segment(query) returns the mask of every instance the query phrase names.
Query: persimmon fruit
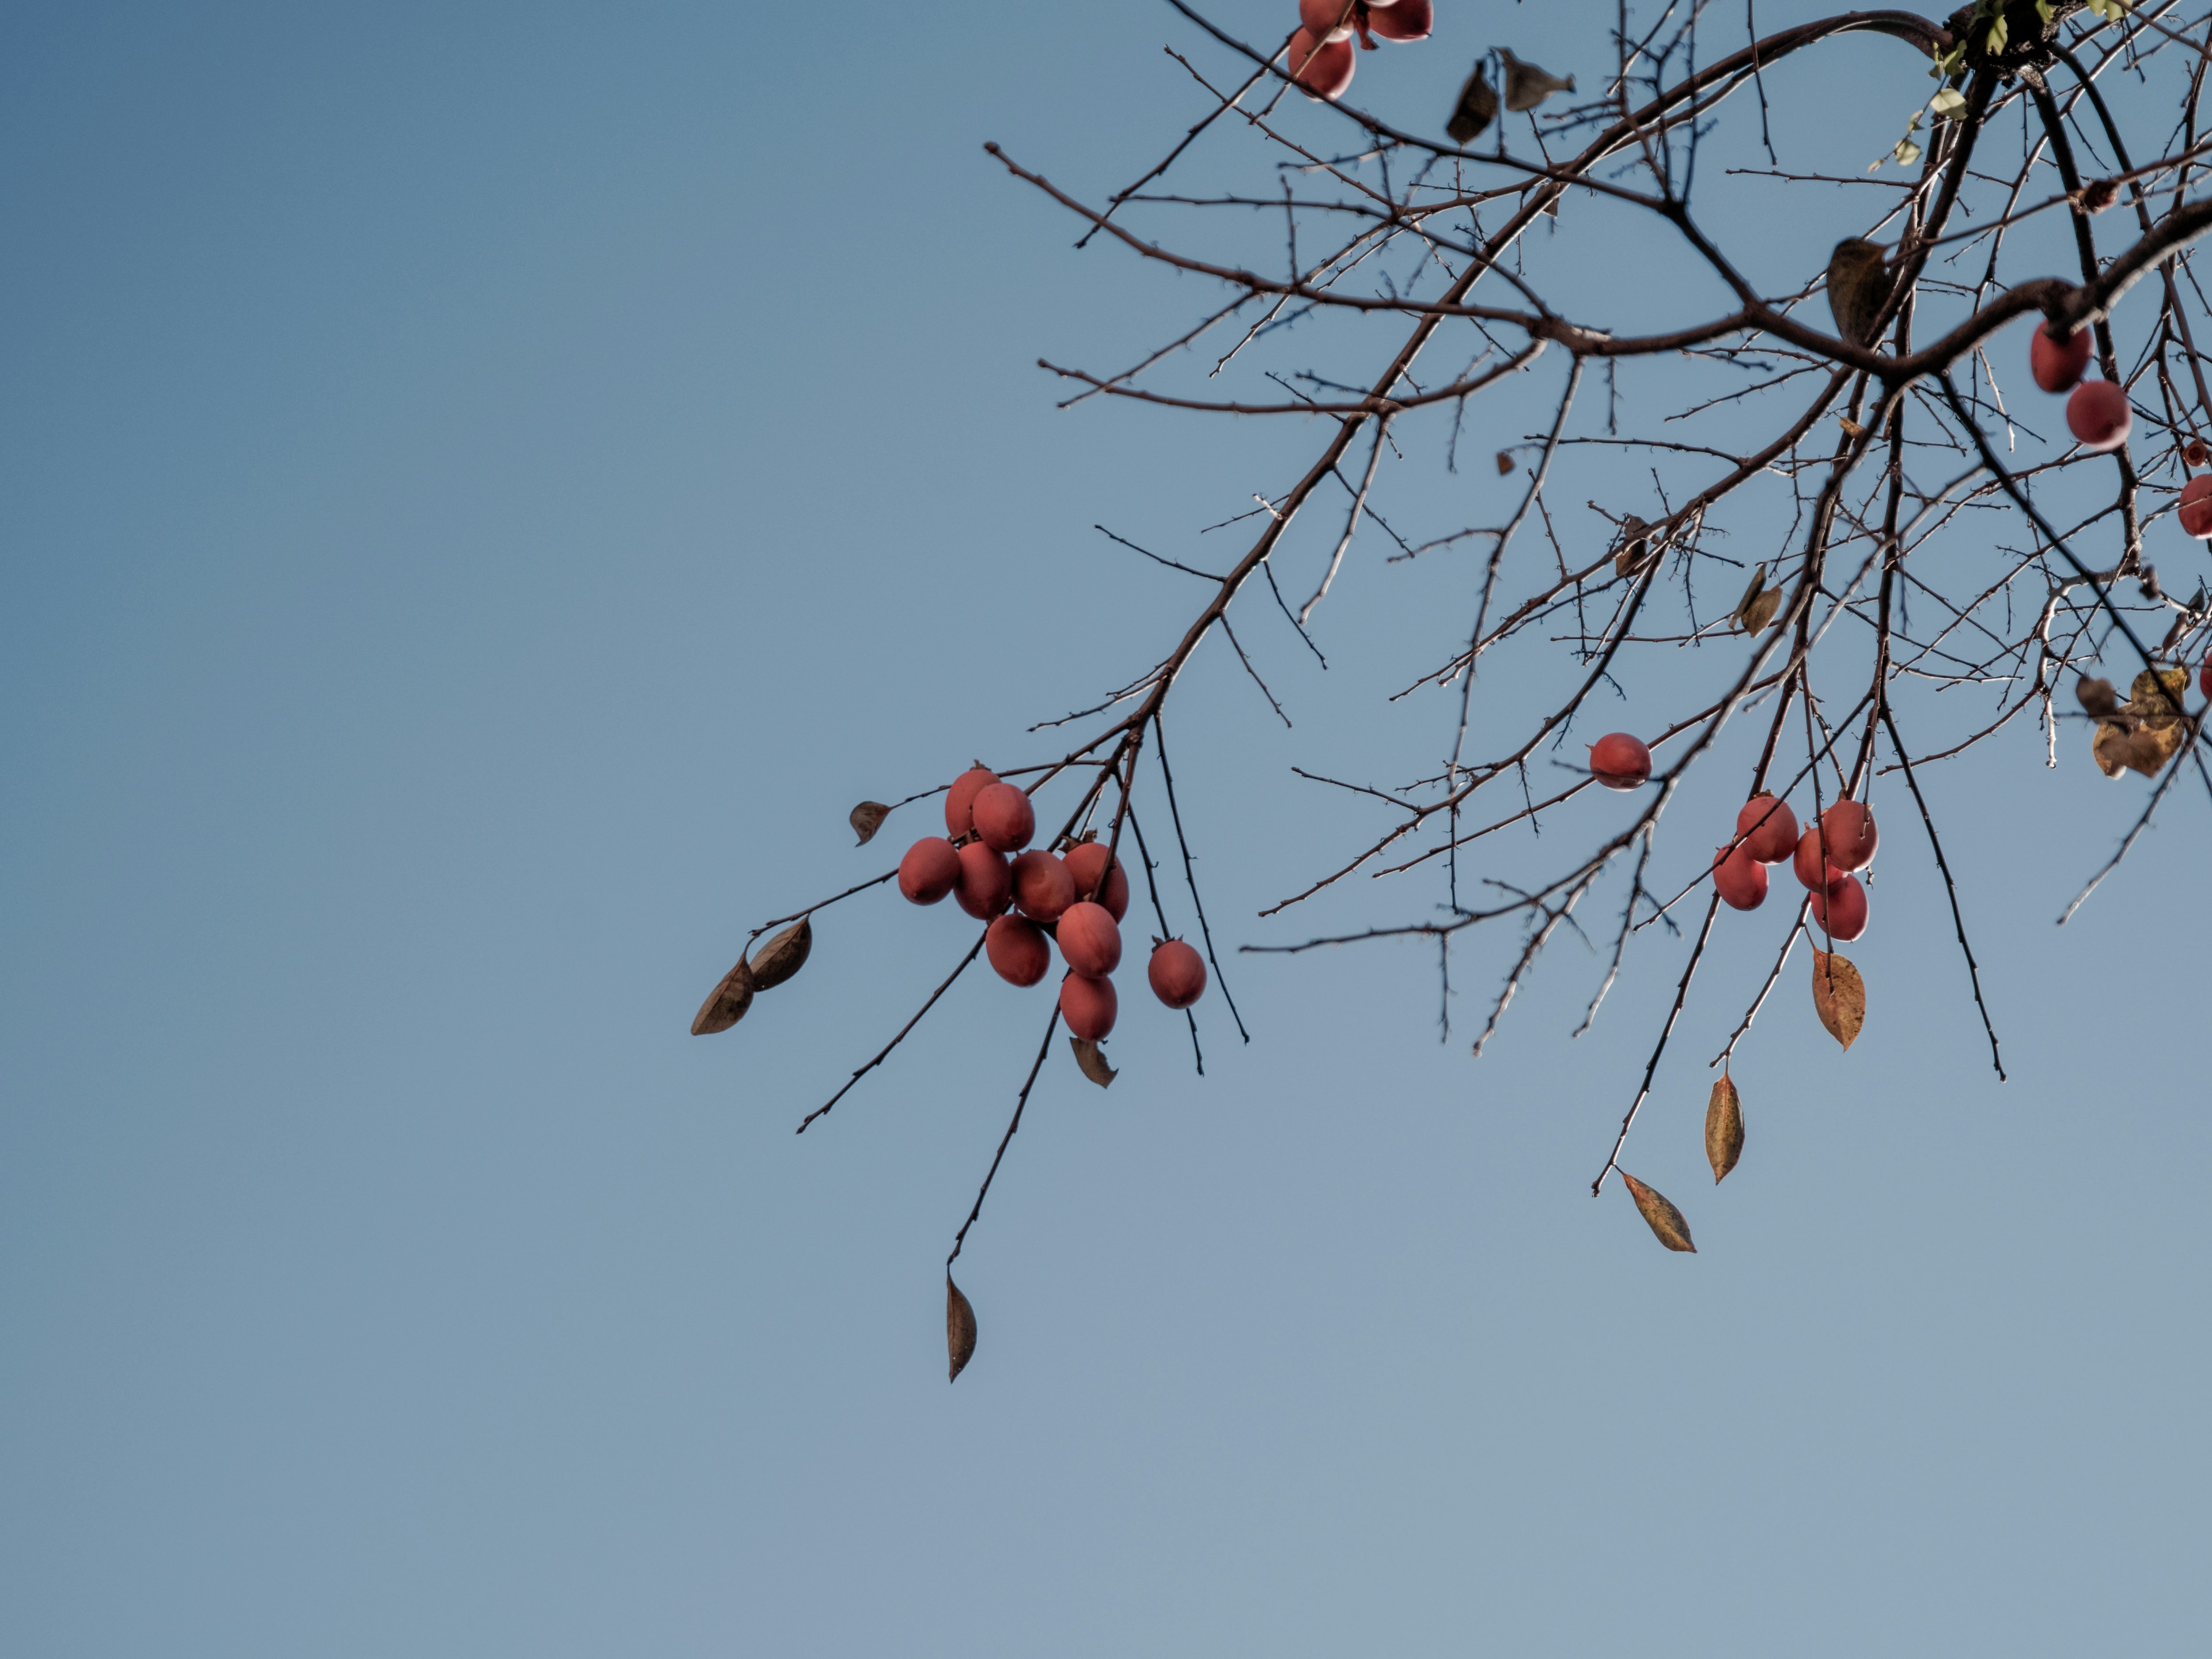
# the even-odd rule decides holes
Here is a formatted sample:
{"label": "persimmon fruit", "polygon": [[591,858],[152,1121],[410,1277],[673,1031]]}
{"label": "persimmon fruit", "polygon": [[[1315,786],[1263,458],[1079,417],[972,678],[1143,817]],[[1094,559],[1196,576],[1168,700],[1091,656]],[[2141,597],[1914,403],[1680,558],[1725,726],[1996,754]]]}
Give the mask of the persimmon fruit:
{"label": "persimmon fruit", "polygon": [[1116,921],[1103,905],[1086,900],[1072,903],[1060,917],[1055,935],[1063,958],[1073,973],[1096,980],[1110,975],[1121,963],[1121,942]]}
{"label": "persimmon fruit", "polygon": [[949,839],[932,836],[916,841],[902,859],[896,881],[902,896],[915,904],[937,904],[952,891],[961,874],[961,859]]}
{"label": "persimmon fruit", "polygon": [[1094,1041],[1108,1036],[1115,1024],[1118,1008],[1116,994],[1111,981],[1101,978],[1090,978],[1071,972],[1063,980],[1059,996],[1059,1008],[1073,1036]]}
{"label": "persimmon fruit", "polygon": [[1605,735],[1589,747],[1589,769],[1597,781],[1608,788],[1623,791],[1636,789],[1648,781],[1651,768],[1650,751],[1642,741],[1628,734],[1615,732]]}
{"label": "persimmon fruit", "polygon": [[1026,846],[1035,833],[1035,815],[1028,796],[1016,786],[994,781],[981,787],[974,797],[971,812],[975,833],[987,846],[1000,853],[1013,853]]}
{"label": "persimmon fruit", "polygon": [[1836,942],[1851,942],[1863,935],[1868,924],[1869,911],[1869,900],[1864,887],[1855,877],[1845,876],[1822,893],[1814,892],[1810,904],[1814,918]]}
{"label": "persimmon fruit", "polygon": [[2126,391],[2110,380],[2085,380],[2075,387],[2067,403],[2066,417],[2069,428],[2084,449],[2094,453],[2107,452],[2124,445],[2131,429],[2132,415]]}
{"label": "persimmon fruit", "polygon": [[992,968],[1001,978],[1018,987],[1034,987],[1044,978],[1050,966],[1050,947],[1045,934],[1035,923],[1012,914],[1000,915],[991,923],[986,933],[985,952]]}
{"label": "persimmon fruit", "polygon": [[945,805],[945,814],[948,835],[956,840],[971,834],[974,829],[971,815],[975,798],[983,788],[1000,781],[996,775],[988,769],[978,766],[961,775],[949,787]]}
{"label": "persimmon fruit", "polygon": [[1738,845],[1732,849],[1725,846],[1716,850],[1713,875],[1716,888],[1723,902],[1740,911],[1755,909],[1764,902],[1768,892],[1768,872],[1765,866],[1753,855],[1747,845]]}
{"label": "persimmon fruit", "polygon": [[1203,958],[1194,948],[1181,939],[1170,939],[1156,945],[1147,966],[1147,979],[1158,1000],[1171,1009],[1187,1009],[1200,999],[1206,986],[1206,969]]}
{"label": "persimmon fruit", "polygon": [[[1107,872],[1103,889],[1096,896],[1117,922],[1125,918],[1131,894],[1127,872],[1117,856],[1113,858],[1106,844],[1094,842],[1080,843],[1070,849],[1064,858],[1079,897],[1091,898],[1102,870]],[[1110,856],[1112,860],[1109,871],[1107,864]]]}
{"label": "persimmon fruit", "polygon": [[1790,806],[1767,793],[1760,793],[1745,804],[1736,817],[1736,832],[1742,846],[1759,864],[1778,864],[1792,858],[1799,838],[1799,827]]}
{"label": "persimmon fruit", "polygon": [[1011,872],[1014,901],[1025,916],[1047,926],[1056,922],[1077,898],[1076,886],[1063,860],[1041,849],[1030,849],[1014,859]]}
{"label": "persimmon fruit", "polygon": [[2035,331],[2031,343],[2031,369],[2033,380],[2041,390],[2052,393],[2067,392],[2081,380],[2088,365],[2094,342],[2091,329],[2081,326],[2062,340],[2050,333],[2048,323],[2039,323]]}
{"label": "persimmon fruit", "polygon": [[1825,833],[1827,860],[1841,871],[1852,872],[1865,868],[1874,859],[1878,843],[1878,831],[1871,811],[1861,802],[1844,799],[1828,807],[1822,816],[1820,825]]}
{"label": "persimmon fruit", "polygon": [[1006,857],[978,842],[969,842],[958,848],[959,874],[953,893],[961,908],[973,918],[988,920],[1006,908],[1013,888],[1011,871]]}

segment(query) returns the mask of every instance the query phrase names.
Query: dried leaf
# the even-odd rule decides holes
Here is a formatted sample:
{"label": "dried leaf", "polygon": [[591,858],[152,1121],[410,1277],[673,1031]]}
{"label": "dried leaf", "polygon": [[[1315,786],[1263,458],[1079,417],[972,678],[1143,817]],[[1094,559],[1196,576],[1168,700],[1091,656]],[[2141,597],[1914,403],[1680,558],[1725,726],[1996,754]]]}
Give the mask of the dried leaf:
{"label": "dried leaf", "polygon": [[1107,1062],[1097,1042],[1088,1038],[1071,1037],[1070,1042],[1077,1063],[1085,1076],[1102,1088],[1109,1087],[1118,1074]]}
{"label": "dried leaf", "polygon": [[1622,579],[1631,576],[1648,564],[1653,554],[1648,533],[1650,527],[1639,516],[1629,514],[1621,522],[1622,544],[1614,559],[1616,572]]}
{"label": "dried leaf", "polygon": [[956,1380],[973,1356],[978,1332],[975,1315],[969,1300],[952,1280],[948,1270],[946,1277],[946,1331],[949,1365],[949,1381]]}
{"label": "dried leaf", "polygon": [[731,1028],[742,1018],[749,1008],[756,987],[748,963],[742,957],[702,1004],[690,1029],[693,1036],[715,1034]]}
{"label": "dried leaf", "polygon": [[1740,618],[1741,623],[1746,632],[1756,634],[1771,625],[1780,610],[1784,596],[1779,586],[1765,590],[1746,606]]}
{"label": "dried leaf", "polygon": [[1711,1091],[1705,1128],[1705,1148],[1717,1185],[1737,1164],[1743,1146],[1744,1129],[1740,1096],[1731,1077],[1724,1072],[1723,1078],[1716,1082]]}
{"label": "dried leaf", "polygon": [[2132,681],[2129,708],[2153,726],[2172,721],[2183,707],[2190,678],[2186,668],[2177,667],[2157,671],[2147,670],[2138,673]]}
{"label": "dried leaf", "polygon": [[1840,954],[1814,951],[1813,994],[1817,1013],[1826,1030],[1847,1051],[1862,1030],[1865,1016],[1866,995],[1864,981],[1854,963]]}
{"label": "dried leaf", "polygon": [[1759,598],[1764,586],[1766,567],[1763,561],[1756,568],[1733,614],[1741,626],[1747,611]]}
{"label": "dried leaf", "polygon": [[1510,51],[1499,47],[1498,54],[1505,65],[1504,100],[1507,111],[1518,113],[1534,109],[1553,93],[1575,91],[1574,77],[1558,78],[1538,66],[1518,60]]}
{"label": "dried leaf", "polygon": [[1668,1200],[1623,1170],[1620,1176],[1637,1206],[1659,1241],[1672,1251],[1696,1253],[1685,1217]]}
{"label": "dried leaf", "polygon": [[800,921],[776,935],[751,958],[750,969],[755,988],[763,991],[778,986],[795,975],[808,958],[812,939],[810,917],[802,917]]}
{"label": "dried leaf", "polygon": [[2085,676],[2077,679],[2075,689],[2078,702],[2085,712],[2094,716],[2110,715],[2118,708],[2117,692],[2109,680]]}
{"label": "dried leaf", "polygon": [[865,845],[872,839],[885,818],[893,809],[890,805],[872,800],[865,800],[854,807],[848,818],[858,838],[856,845]]}
{"label": "dried leaf", "polygon": [[1455,143],[1465,147],[1481,134],[1495,118],[1498,106],[1496,93],[1486,80],[1486,64],[1479,59],[1463,87],[1444,130]]}
{"label": "dried leaf", "polygon": [[2093,758],[2101,773],[2107,778],[2118,778],[2128,769],[2133,732],[2124,722],[2100,721],[2093,737]]}
{"label": "dried leaf", "polygon": [[1494,459],[1497,471],[1500,476],[1509,476],[1515,471],[1515,464],[1510,452],[1502,450],[1496,453]]}

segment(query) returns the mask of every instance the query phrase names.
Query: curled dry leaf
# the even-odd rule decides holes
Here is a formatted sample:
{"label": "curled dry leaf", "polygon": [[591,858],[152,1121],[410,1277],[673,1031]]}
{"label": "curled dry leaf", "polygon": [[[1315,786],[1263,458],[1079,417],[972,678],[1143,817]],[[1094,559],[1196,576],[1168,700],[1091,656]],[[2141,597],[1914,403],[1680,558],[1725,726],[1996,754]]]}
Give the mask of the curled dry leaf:
{"label": "curled dry leaf", "polygon": [[692,1035],[713,1035],[729,1029],[743,1018],[749,1008],[756,986],[748,962],[741,957],[702,1004],[690,1028]]}
{"label": "curled dry leaf", "polygon": [[1518,60],[1510,51],[1499,47],[1498,55],[1505,66],[1505,108],[1511,112],[1524,112],[1535,108],[1554,92],[1572,92],[1576,89],[1573,76],[1559,78],[1536,65]]}
{"label": "curled dry leaf", "polygon": [[2131,684],[2129,708],[2149,724],[2172,723],[2183,708],[2190,677],[2186,668],[2176,667],[2156,671],[2147,670],[2136,674]]}
{"label": "curled dry leaf", "polygon": [[955,1381],[972,1357],[976,1344],[977,1330],[975,1315],[969,1300],[952,1281],[948,1270],[946,1277],[946,1331],[950,1381]]}
{"label": "curled dry leaf", "polygon": [[864,800],[851,810],[848,820],[858,838],[856,845],[865,845],[872,839],[892,809],[890,805],[872,800]]}
{"label": "curled dry leaf", "polygon": [[1717,1185],[1737,1164],[1744,1144],[1744,1128],[1740,1095],[1730,1077],[1726,1072],[1711,1090],[1705,1129],[1705,1149]]}
{"label": "curled dry leaf", "polygon": [[1687,1253],[1696,1252],[1686,1219],[1677,1207],[1662,1194],[1622,1170],[1620,1175],[1635,1204],[1656,1237],[1668,1249]]}
{"label": "curled dry leaf", "polygon": [[1515,464],[1510,452],[1502,450],[1496,453],[1494,459],[1497,471],[1501,477],[1510,475],[1515,471]]}
{"label": "curled dry leaf", "polygon": [[1107,1062],[1097,1042],[1088,1038],[1071,1037],[1070,1042],[1077,1064],[1085,1076],[1102,1088],[1109,1087],[1119,1074]]}
{"label": "curled dry leaf", "polygon": [[1462,89],[1453,112],[1446,125],[1446,132],[1456,145],[1468,146],[1486,129],[1498,112],[1498,95],[1486,79],[1486,64],[1479,59]]}
{"label": "curled dry leaf", "polygon": [[1862,1030],[1865,1016],[1866,994],[1863,980],[1855,964],[1840,954],[1814,951],[1813,994],[1817,1013],[1826,1030],[1847,1051]]}
{"label": "curled dry leaf", "polygon": [[2106,679],[2084,676],[2077,680],[2075,688],[2077,700],[2084,711],[2094,716],[2109,715],[2116,712],[2118,707],[2117,694],[2111,682]]}
{"label": "curled dry leaf", "polygon": [[1764,587],[1766,568],[1763,562],[1757,565],[1733,615],[1741,625],[1747,611],[1759,596]]}
{"label": "curled dry leaf", "polygon": [[802,917],[799,921],[777,934],[751,958],[750,971],[755,989],[769,989],[793,977],[804,964],[811,949],[811,917]]}
{"label": "curled dry leaf", "polygon": [[1745,606],[1739,618],[1741,626],[1747,633],[1759,633],[1772,624],[1780,609],[1784,596],[1778,586],[1765,590]]}

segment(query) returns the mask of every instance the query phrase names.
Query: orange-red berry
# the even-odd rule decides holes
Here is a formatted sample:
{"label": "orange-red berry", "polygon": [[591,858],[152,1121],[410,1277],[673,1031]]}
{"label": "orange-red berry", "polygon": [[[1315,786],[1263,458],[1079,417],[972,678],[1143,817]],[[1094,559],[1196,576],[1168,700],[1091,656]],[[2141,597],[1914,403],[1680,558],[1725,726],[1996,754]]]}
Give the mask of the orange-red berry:
{"label": "orange-red berry", "polygon": [[993,969],[1003,979],[1018,987],[1032,987],[1044,979],[1050,964],[1050,946],[1043,932],[1033,923],[1018,915],[1004,915],[993,921],[986,933],[985,952]]}
{"label": "orange-red berry", "polygon": [[1872,814],[1863,803],[1845,799],[1829,807],[1823,814],[1820,824],[1825,834],[1827,860],[1838,869],[1847,872],[1863,869],[1873,860],[1878,843],[1878,831]]}
{"label": "orange-red berry", "polygon": [[1035,833],[1035,814],[1028,797],[1021,789],[1001,781],[986,785],[975,794],[971,812],[975,833],[985,844],[1000,854],[1015,852],[1026,846]]}
{"label": "orange-red berry", "polygon": [[1753,856],[1747,846],[1739,845],[1733,849],[1724,847],[1716,850],[1713,874],[1716,888],[1723,901],[1738,910],[1753,910],[1765,902],[1768,889],[1768,874],[1765,866]]}
{"label": "orange-red berry", "polygon": [[1109,848],[1104,843],[1084,842],[1071,848],[1064,859],[1079,898],[1092,897],[1101,871],[1108,871],[1103,890],[1097,894],[1097,902],[1105,907],[1117,922],[1127,915],[1130,890],[1127,872],[1118,858],[1114,858],[1108,872]]}
{"label": "orange-red berry", "polygon": [[1077,898],[1075,884],[1063,860],[1041,849],[1032,849],[1018,855],[1012,863],[1012,872],[1014,901],[1022,912],[1036,921],[1048,926],[1055,923]]}
{"label": "orange-red berry", "polygon": [[1118,967],[1122,951],[1117,923],[1103,905],[1083,900],[1070,906],[1060,918],[1055,934],[1063,958],[1073,972],[1089,978],[1104,978]]}
{"label": "orange-red berry", "polygon": [[1589,747],[1589,769],[1597,781],[1608,788],[1625,791],[1637,788],[1648,781],[1652,766],[1649,748],[1637,738],[1622,732],[1607,733]]}
{"label": "orange-red berry", "polygon": [[2132,416],[2127,392],[2114,382],[2101,380],[2086,380],[2075,386],[2069,399],[2066,412],[2068,427],[2085,450],[2100,453],[2118,448],[2126,441],[2131,428]]}
{"label": "orange-red berry", "polygon": [[973,830],[971,813],[975,796],[985,787],[1000,781],[996,775],[987,769],[978,766],[961,775],[949,787],[945,805],[945,814],[948,834],[956,840],[969,835]]}
{"label": "orange-red berry", "polygon": [[1845,876],[1828,889],[1826,894],[1814,893],[1810,902],[1814,919],[1837,942],[1850,942],[1861,937],[1868,924],[1869,910],[1868,896],[1863,884],[1854,877]]}
{"label": "orange-red berry", "polygon": [[2040,323],[2036,328],[2031,344],[2031,371],[2034,381],[2042,391],[2053,393],[2066,392],[2081,380],[2089,362],[2093,346],[2092,330],[2080,326],[2063,341],[2050,333],[2048,323]]}
{"label": "orange-red berry", "polygon": [[975,919],[988,919],[1006,908],[1012,890],[1012,873],[1006,858],[979,842],[969,842],[958,849],[960,869],[954,895],[962,909]]}
{"label": "orange-red berry", "polygon": [[1179,939],[1171,939],[1157,945],[1147,967],[1147,978],[1158,999],[1171,1009],[1185,1009],[1200,999],[1206,985],[1206,967],[1197,950]]}
{"label": "orange-red berry", "polygon": [[1072,973],[1064,977],[1059,997],[1060,1010],[1073,1036],[1094,1041],[1104,1038],[1113,1028],[1117,1012],[1117,998],[1112,981],[1101,978],[1089,978]]}
{"label": "orange-red berry", "polygon": [[1767,793],[1753,797],[1738,812],[1735,827],[1742,846],[1761,864],[1780,863],[1792,858],[1799,836],[1799,829],[1791,808]]}
{"label": "orange-red berry", "polygon": [[902,894],[911,902],[924,905],[938,903],[952,891],[962,871],[959,855],[948,839],[932,836],[916,841],[902,859],[896,880]]}

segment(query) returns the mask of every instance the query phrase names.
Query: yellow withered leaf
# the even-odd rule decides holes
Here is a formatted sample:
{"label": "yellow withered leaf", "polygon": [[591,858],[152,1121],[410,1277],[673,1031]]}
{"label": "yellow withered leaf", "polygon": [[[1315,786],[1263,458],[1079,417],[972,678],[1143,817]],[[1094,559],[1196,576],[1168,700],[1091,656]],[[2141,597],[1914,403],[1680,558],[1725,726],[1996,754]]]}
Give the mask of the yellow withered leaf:
{"label": "yellow withered leaf", "polygon": [[1717,1185],[1735,1166],[1741,1153],[1745,1134],[1740,1095],[1730,1077],[1726,1072],[1712,1086],[1705,1128],[1705,1151]]}
{"label": "yellow withered leaf", "polygon": [[1680,1252],[1696,1253],[1687,1224],[1680,1210],[1662,1194],[1624,1171],[1619,1172],[1635,1204],[1656,1237],[1668,1249]]}
{"label": "yellow withered leaf", "polygon": [[1854,963],[1840,954],[1814,950],[1814,954],[1813,994],[1816,1010],[1824,1026],[1846,1051],[1862,1031],[1866,1011],[1866,990],[1863,977]]}

